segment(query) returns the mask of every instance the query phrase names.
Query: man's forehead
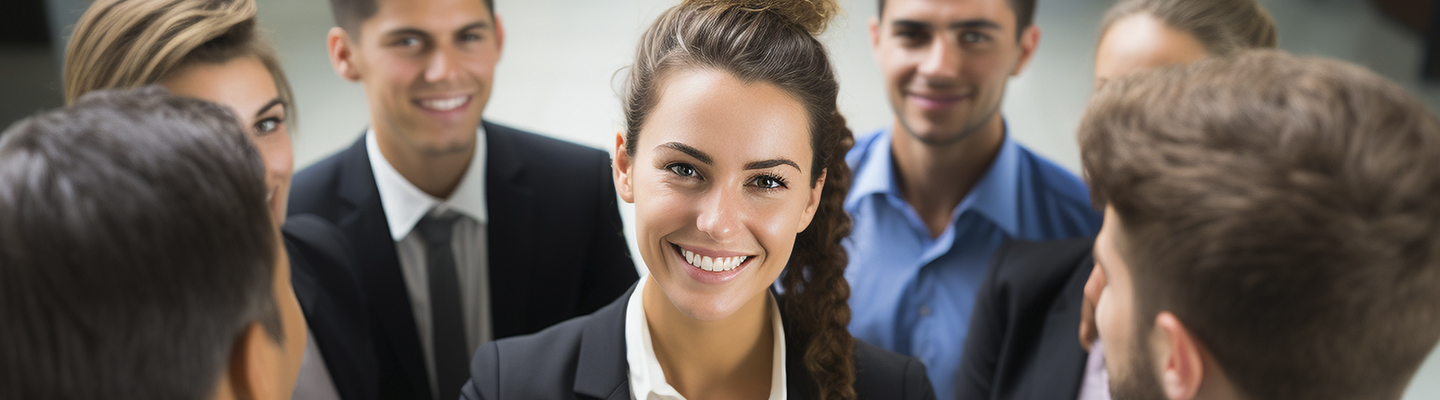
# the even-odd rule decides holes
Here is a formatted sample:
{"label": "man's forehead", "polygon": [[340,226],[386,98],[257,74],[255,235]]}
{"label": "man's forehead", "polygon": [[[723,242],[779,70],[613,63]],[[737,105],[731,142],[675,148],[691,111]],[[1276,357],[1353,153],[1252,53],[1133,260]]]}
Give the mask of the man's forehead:
{"label": "man's forehead", "polygon": [[883,16],[886,22],[898,20],[921,21],[943,26],[953,22],[985,19],[1007,27],[1013,26],[1016,22],[1016,17],[1007,0],[886,0]]}
{"label": "man's forehead", "polygon": [[383,34],[398,29],[416,29],[424,31],[450,31],[483,22],[487,26],[493,26],[492,15],[483,0],[376,0],[377,12],[361,24],[369,30]]}

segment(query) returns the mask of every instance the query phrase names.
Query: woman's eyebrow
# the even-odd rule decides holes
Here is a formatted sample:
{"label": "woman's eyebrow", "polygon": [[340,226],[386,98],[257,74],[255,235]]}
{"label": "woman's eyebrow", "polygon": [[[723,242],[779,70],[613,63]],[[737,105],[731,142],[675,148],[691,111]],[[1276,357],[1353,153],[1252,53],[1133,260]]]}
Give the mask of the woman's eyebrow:
{"label": "woman's eyebrow", "polygon": [[275,98],[270,101],[263,106],[255,113],[256,119],[272,108],[278,105],[283,105],[283,101],[279,98]]}
{"label": "woman's eyebrow", "polygon": [[713,158],[707,154],[693,147],[677,142],[667,142],[656,147],[668,148],[682,152],[694,158],[707,165],[713,165]]}
{"label": "woman's eyebrow", "polygon": [[782,165],[788,165],[794,167],[797,171],[801,170],[797,163],[788,159],[779,158],[769,160],[750,162],[745,165],[744,169],[748,170],[761,169],[767,169]]}

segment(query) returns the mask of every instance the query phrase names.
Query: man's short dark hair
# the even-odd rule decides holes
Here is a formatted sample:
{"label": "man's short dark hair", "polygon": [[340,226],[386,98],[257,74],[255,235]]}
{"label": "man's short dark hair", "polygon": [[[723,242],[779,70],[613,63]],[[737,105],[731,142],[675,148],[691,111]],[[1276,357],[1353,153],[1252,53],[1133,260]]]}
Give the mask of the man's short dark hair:
{"label": "man's short dark hair", "polygon": [[1129,246],[1120,250],[1131,270],[1139,332],[1149,332],[1157,312],[1173,312],[1212,354],[1241,393],[1251,399],[1399,399],[1415,371],[1440,338],[1440,163],[1440,122],[1400,87],[1360,67],[1336,61],[1291,56],[1277,51],[1252,51],[1141,73],[1108,83],[1093,98],[1079,132],[1083,163],[1096,203],[1113,205]]}
{"label": "man's short dark hair", "polygon": [[[1005,0],[1016,16],[1016,34],[1018,38],[1033,22],[1033,17],[1036,6],[1036,0]],[[878,0],[878,8],[877,15],[882,19],[887,0]],[[332,0],[333,2],[346,0]]]}
{"label": "man's short dark hair", "polygon": [[0,339],[0,399],[205,399],[213,395],[240,334],[257,320],[277,342],[283,337],[273,291],[277,233],[268,213],[261,158],[228,108],[210,103],[171,96],[156,87],[129,91],[99,91],[86,96],[70,108],[43,113],[12,125],[0,141]]}
{"label": "man's short dark hair", "polygon": [[[329,0],[336,25],[347,31],[352,36],[360,35],[359,26],[378,12],[378,0]],[[483,0],[493,20],[494,14],[494,0]]]}

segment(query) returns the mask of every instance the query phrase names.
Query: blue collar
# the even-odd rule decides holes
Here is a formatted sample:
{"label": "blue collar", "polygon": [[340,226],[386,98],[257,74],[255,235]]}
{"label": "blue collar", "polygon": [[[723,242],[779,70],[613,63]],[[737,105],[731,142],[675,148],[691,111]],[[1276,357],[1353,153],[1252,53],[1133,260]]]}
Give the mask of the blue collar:
{"label": "blue collar", "polygon": [[[1018,208],[1019,200],[1021,150],[1008,134],[1008,123],[1000,150],[988,170],[960,203],[953,214],[956,219],[965,211],[975,211],[991,221],[1014,238],[1019,234]],[[853,214],[862,199],[879,194],[889,196],[895,204],[905,204],[895,177],[892,148],[893,128],[887,128],[857,142],[857,151],[852,151],[847,158],[855,174],[850,194],[845,203],[845,209]]]}

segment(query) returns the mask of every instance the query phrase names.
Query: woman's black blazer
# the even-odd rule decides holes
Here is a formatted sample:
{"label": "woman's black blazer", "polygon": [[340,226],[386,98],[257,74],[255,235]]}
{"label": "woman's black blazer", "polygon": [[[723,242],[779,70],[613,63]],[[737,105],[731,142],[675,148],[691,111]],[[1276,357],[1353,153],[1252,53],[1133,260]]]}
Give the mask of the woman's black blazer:
{"label": "woman's black blazer", "polygon": [[[628,382],[625,333],[626,306],[630,297],[628,293],[592,314],[571,319],[535,334],[490,342],[478,349],[471,362],[471,379],[462,389],[462,399],[472,400],[525,399],[590,399],[629,400],[630,396]],[[910,399],[933,400],[935,396],[921,362],[856,340],[856,389],[859,399]],[[790,399],[815,399],[815,385],[803,363],[803,345],[787,345],[787,390]]]}

